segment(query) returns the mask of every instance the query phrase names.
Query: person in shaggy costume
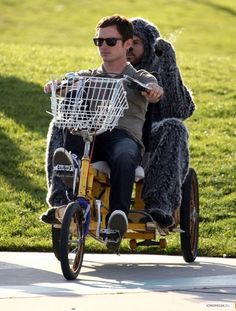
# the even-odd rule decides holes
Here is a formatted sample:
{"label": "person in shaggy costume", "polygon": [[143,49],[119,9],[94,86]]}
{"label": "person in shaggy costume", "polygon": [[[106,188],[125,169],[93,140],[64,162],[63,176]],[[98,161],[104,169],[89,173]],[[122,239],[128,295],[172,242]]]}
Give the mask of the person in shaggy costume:
{"label": "person in shaggy costume", "polygon": [[145,209],[162,227],[170,226],[174,223],[173,212],[181,205],[181,188],[188,172],[189,163],[188,132],[182,121],[191,116],[195,108],[191,92],[183,83],[180,72],[176,62],[176,57],[174,47],[168,42],[162,38],[160,32],[156,26],[150,22],[142,18],[137,17],[131,19],[134,30],[133,46],[128,53],[128,59],[136,69],[144,68],[148,71],[153,73],[157,79],[159,85],[163,87],[164,94],[159,102],[155,105],[150,105],[144,130],[144,144],[149,142],[146,136],[149,131],[148,127],[151,123],[151,139],[149,145],[145,147],[150,150],[150,157],[145,169],[145,176],[142,195],[145,203]]}

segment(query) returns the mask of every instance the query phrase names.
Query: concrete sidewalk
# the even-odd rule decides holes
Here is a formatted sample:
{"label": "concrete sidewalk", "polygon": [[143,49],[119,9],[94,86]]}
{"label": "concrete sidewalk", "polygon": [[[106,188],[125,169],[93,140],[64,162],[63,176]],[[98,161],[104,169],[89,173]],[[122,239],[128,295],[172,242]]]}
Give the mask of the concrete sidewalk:
{"label": "concrete sidewalk", "polygon": [[67,281],[63,278],[59,262],[52,253],[17,253],[1,252],[0,257],[0,311],[24,310],[54,310],[78,310],[82,311],[93,309],[107,311],[125,310],[145,311],[154,308],[161,311],[177,310],[236,310],[236,259],[222,258],[211,258],[199,257],[194,263],[188,264],[179,256],[147,255],[127,255],[85,254],[81,273],[76,281]]}

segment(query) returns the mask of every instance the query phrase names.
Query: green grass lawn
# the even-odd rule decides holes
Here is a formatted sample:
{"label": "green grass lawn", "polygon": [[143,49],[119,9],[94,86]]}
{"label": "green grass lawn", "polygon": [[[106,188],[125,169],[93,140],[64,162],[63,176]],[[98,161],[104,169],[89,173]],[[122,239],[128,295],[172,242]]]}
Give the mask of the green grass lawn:
{"label": "green grass lawn", "polygon": [[[44,160],[47,130],[51,118],[46,112],[50,107],[49,97],[42,93],[43,84],[54,76],[79,69],[97,66],[100,61],[91,40],[97,22],[102,16],[117,13],[129,16],[142,16],[157,24],[164,38],[171,40],[177,51],[177,58],[185,83],[191,87],[197,106],[195,113],[186,123],[189,129],[190,135],[191,164],[196,170],[199,178],[201,215],[199,250],[199,255],[236,257],[236,194],[235,171],[236,131],[235,127],[236,107],[236,4],[234,0],[169,0],[152,0],[148,1],[138,0],[111,1],[75,0],[48,1],[42,0],[2,0],[0,4],[0,171],[0,250],[49,250],[51,246],[50,227],[39,222],[38,217],[47,207],[45,202],[46,190]],[[180,250],[178,234],[171,234],[169,240],[169,246],[164,252],[170,254],[178,254]],[[105,251],[104,247],[92,240],[88,240],[86,251]],[[143,248],[142,252],[147,251],[161,253],[157,248],[148,249]],[[129,251],[125,241],[122,251]]]}

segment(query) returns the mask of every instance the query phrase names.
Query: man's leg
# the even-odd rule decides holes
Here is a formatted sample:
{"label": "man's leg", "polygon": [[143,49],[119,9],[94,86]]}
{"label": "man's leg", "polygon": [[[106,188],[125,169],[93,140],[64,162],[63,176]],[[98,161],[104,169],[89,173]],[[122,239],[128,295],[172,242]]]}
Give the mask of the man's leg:
{"label": "man's leg", "polygon": [[127,216],[129,211],[136,168],[140,162],[141,155],[140,154],[140,146],[123,131],[116,129],[111,132],[105,133],[97,137],[97,141],[95,147],[101,149],[102,146],[102,154],[100,153],[108,163],[111,169],[111,177],[110,179],[111,183],[110,200],[109,213],[107,216],[107,228],[111,230],[117,230],[120,234],[120,238],[116,242],[112,241],[107,241],[107,247],[112,252],[117,252],[123,236],[127,230],[128,224]]}
{"label": "man's leg", "polygon": [[103,160],[107,161],[110,167],[111,171],[111,181],[110,204],[110,214],[116,210],[122,210],[127,216],[129,210],[136,168],[139,164],[141,159],[141,148],[137,142],[136,142],[122,130],[116,129],[111,132],[107,132],[97,137],[97,141],[95,147],[96,148],[102,149],[102,154],[100,151],[100,156],[103,156]]}
{"label": "man's leg", "polygon": [[146,169],[143,193],[143,198],[145,202],[145,207],[157,222],[164,226],[168,226],[172,224],[173,220],[172,217],[174,210],[180,206],[181,202],[181,188],[188,171],[189,160],[188,139],[188,133],[186,128],[183,123],[179,120],[173,118],[164,120],[155,124],[152,131],[152,150],[151,157]]}
{"label": "man's leg", "polygon": [[[115,130],[101,134],[96,137],[94,150],[93,161],[100,160],[108,161],[111,171],[111,181],[110,204],[110,214],[116,210],[120,210],[124,211],[126,215],[128,214],[131,198],[136,167],[139,165],[141,157],[141,148],[138,143],[134,141],[134,140],[122,130],[116,129]],[[84,144],[82,139],[80,136],[76,136],[69,134],[66,141],[65,149],[70,152],[77,155],[78,158],[81,158],[83,154],[83,148]]]}

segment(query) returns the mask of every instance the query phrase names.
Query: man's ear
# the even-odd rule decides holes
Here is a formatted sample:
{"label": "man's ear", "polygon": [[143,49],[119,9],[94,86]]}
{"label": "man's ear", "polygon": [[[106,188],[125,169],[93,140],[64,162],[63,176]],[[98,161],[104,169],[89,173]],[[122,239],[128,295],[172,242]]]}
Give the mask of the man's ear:
{"label": "man's ear", "polygon": [[125,41],[124,44],[125,49],[127,50],[131,48],[133,43],[133,39],[129,39]]}

